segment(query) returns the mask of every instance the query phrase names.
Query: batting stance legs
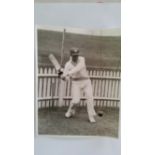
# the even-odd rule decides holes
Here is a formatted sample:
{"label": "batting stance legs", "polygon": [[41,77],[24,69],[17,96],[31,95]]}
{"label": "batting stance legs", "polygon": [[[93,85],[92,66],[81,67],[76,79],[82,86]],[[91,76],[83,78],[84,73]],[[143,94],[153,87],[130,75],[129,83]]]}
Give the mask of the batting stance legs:
{"label": "batting stance legs", "polygon": [[90,122],[95,122],[94,115],[95,117],[96,113],[94,109],[93,98],[93,93],[90,79],[88,79],[86,80],[72,81],[72,100],[69,107],[67,112],[66,112],[65,116],[68,118],[75,114],[75,110],[74,108],[80,101],[81,92],[82,90],[85,94],[87,101],[87,107],[88,117]]}

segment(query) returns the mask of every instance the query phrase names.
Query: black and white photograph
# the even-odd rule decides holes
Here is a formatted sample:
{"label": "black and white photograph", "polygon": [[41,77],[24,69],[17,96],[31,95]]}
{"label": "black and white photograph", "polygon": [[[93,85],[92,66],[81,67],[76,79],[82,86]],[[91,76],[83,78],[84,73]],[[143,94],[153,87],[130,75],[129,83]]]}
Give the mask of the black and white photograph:
{"label": "black and white photograph", "polygon": [[37,73],[37,93],[38,115],[38,135],[70,135],[81,136],[101,136],[118,137],[119,127],[120,97],[120,85],[121,63],[121,38],[119,29],[111,29],[107,30],[95,29],[97,30],[65,27],[45,27],[37,26],[37,62],[38,66]]}
{"label": "black and white photograph", "polygon": [[126,154],[131,155],[150,155],[155,154],[154,143],[154,130],[155,132],[154,117],[155,113],[154,89],[155,78],[154,69],[154,53],[155,49],[153,32],[155,25],[153,18],[154,12],[154,5],[150,1],[149,3],[138,1],[126,1],[120,4],[120,0],[40,0],[20,2],[16,1],[2,1],[0,10],[1,14],[1,64],[1,82],[0,86],[1,92],[1,136],[2,146],[0,150],[0,154],[33,155],[122,155]]}

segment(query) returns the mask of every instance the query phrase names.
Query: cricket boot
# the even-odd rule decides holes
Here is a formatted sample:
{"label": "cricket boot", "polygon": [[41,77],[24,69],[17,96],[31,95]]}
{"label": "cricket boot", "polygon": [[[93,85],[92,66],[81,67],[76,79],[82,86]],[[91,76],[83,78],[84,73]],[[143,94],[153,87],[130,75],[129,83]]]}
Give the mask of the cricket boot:
{"label": "cricket boot", "polygon": [[72,110],[68,110],[65,114],[65,117],[68,118],[69,118],[75,115],[75,110],[74,109],[70,109]]}
{"label": "cricket boot", "polygon": [[90,123],[95,123],[96,121],[93,115],[92,115],[88,117],[90,118],[89,119]]}
{"label": "cricket boot", "polygon": [[67,118],[71,118],[70,117],[75,115],[75,108],[74,104],[70,104],[68,111],[65,113],[65,117]]}

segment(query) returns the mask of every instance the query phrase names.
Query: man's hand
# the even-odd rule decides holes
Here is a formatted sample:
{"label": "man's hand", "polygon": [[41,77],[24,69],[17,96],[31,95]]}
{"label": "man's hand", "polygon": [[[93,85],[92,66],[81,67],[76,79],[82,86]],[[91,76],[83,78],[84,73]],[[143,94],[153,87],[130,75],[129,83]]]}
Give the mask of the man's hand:
{"label": "man's hand", "polygon": [[69,80],[70,78],[71,77],[67,74],[62,74],[61,79],[64,80]]}
{"label": "man's hand", "polygon": [[60,78],[61,77],[63,73],[63,69],[61,67],[58,71],[58,77]]}
{"label": "man's hand", "polygon": [[65,81],[66,79],[66,77],[62,76],[61,75],[61,79]]}

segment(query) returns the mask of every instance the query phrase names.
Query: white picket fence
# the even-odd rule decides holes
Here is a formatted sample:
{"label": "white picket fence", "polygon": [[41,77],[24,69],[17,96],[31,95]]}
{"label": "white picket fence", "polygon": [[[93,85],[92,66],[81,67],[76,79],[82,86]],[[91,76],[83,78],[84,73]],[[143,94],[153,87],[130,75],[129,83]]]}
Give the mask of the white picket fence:
{"label": "white picket fence", "polygon": [[[97,107],[119,107],[120,101],[120,70],[116,70],[112,69],[113,70],[98,68],[88,68],[88,72],[92,83],[94,99],[94,105]],[[37,95],[38,99],[37,98],[39,108],[56,107],[59,105],[60,99],[59,101],[60,91],[62,92],[60,85],[61,80],[57,77],[56,70],[51,67],[38,67],[38,91]],[[65,82],[65,85],[63,89],[63,105],[67,107],[70,103],[71,99],[71,82]],[[79,105],[80,106],[84,106],[86,105],[85,98],[84,94],[81,94],[81,101]]]}

